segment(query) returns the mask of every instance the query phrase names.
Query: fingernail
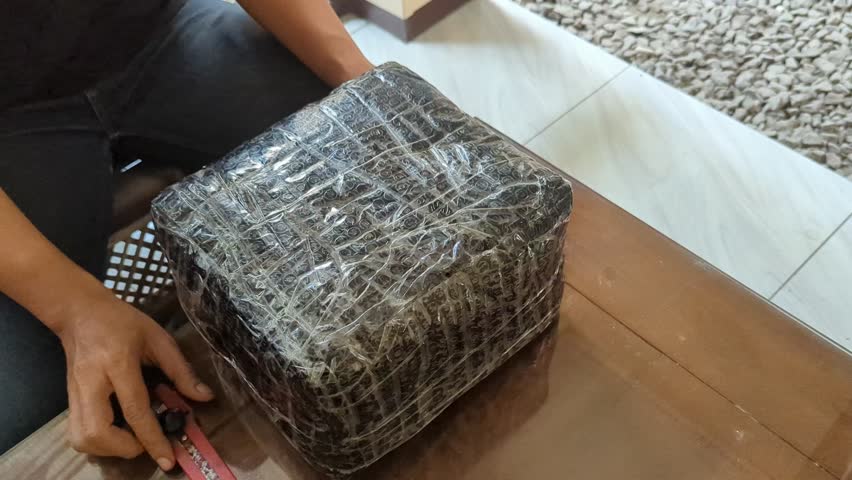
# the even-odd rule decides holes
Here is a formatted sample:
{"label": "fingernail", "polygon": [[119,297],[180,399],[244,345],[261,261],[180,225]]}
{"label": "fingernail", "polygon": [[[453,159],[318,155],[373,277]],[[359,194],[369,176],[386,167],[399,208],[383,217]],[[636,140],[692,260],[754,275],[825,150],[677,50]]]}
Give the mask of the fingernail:
{"label": "fingernail", "polygon": [[203,383],[198,383],[195,387],[197,391],[206,396],[210,396],[211,397],[213,396],[213,392],[211,388],[205,384]]}
{"label": "fingernail", "polygon": [[173,465],[172,461],[164,457],[157,458],[157,462],[159,466],[162,470],[167,471],[172,469]]}

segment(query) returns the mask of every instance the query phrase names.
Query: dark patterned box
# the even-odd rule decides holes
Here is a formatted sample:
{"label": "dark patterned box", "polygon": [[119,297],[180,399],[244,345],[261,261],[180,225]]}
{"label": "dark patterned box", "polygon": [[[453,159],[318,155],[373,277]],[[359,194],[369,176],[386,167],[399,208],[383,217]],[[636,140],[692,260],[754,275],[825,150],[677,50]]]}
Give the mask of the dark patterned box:
{"label": "dark patterned box", "polygon": [[218,162],[166,190],[152,205],[158,234],[168,256],[184,309],[199,332],[240,376],[273,421],[312,464],[328,472],[343,474],[363,468],[414,435],[451,403],[556,319],[562,294],[562,244],[572,203],[571,186],[564,178],[529,157],[488,126],[462,112],[431,85],[399,64],[385,64],[335,90],[326,98],[277,123]]}

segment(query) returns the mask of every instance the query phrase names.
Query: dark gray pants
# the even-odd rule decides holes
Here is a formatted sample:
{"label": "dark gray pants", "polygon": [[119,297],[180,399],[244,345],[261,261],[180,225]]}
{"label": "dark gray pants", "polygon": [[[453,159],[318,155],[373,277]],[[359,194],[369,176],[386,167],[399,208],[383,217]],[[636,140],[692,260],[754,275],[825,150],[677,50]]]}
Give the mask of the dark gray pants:
{"label": "dark gray pants", "polygon": [[[111,229],[112,169],[116,159],[142,158],[144,162],[161,162],[192,171],[214,160],[279,119],[328,94],[328,88],[270,35],[257,26],[239,7],[216,0],[191,0],[181,11],[121,73],[105,79],[91,89],[74,96],[27,105],[0,112],[0,186],[40,230],[69,257],[93,274],[103,274],[107,239]],[[7,450],[67,407],[64,354],[56,337],[37,320],[12,301],[0,293],[0,453]]]}

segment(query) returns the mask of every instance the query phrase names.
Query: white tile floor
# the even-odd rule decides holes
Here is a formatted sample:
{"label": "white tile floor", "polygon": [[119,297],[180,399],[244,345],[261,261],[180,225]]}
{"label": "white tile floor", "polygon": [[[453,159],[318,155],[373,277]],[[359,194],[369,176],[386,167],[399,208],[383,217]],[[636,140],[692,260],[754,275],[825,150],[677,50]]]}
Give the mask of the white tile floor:
{"label": "white tile floor", "polygon": [[564,169],[600,193],[765,297],[770,297],[797,268],[852,211],[852,185],[848,181],[685,94],[632,67],[531,141],[529,148]]}
{"label": "white tile floor", "polygon": [[353,34],[362,28],[363,28],[369,24],[366,21],[358,17],[351,15],[347,14],[341,18],[343,22],[345,27],[350,34]]}
{"label": "white tile floor", "polygon": [[507,0],[473,0],[407,45],[371,24],[351,20],[346,23],[360,47],[375,64],[393,59],[412,68],[438,87],[463,108],[521,142],[627,210],[852,352],[852,219],[852,184],[783,146],[636,69]]}
{"label": "white tile floor", "polygon": [[372,62],[379,63],[391,60],[399,61],[426,78],[467,112],[480,117],[517,141],[526,142],[565,112],[565,107],[578,103],[627,66],[620,60],[573,36],[569,36],[547,21],[510,2],[472,1],[412,42],[405,44],[376,26],[370,25],[356,32],[354,38]]}
{"label": "white tile floor", "polygon": [[797,317],[806,321],[813,328],[848,349],[852,343],[852,214],[842,226],[813,255],[777,294],[772,298],[773,302]]}

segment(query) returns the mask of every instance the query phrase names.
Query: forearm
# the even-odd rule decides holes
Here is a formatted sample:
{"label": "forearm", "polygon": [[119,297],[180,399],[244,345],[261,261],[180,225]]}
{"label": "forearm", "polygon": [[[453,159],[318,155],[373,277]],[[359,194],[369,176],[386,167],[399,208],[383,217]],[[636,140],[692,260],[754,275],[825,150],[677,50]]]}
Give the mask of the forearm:
{"label": "forearm", "polygon": [[65,310],[87,298],[103,295],[107,293],[99,281],[68,258],[43,236],[14,204],[10,198],[0,189],[0,268],[0,290],[29,311],[55,332],[59,332],[63,326],[60,319],[65,317]]}
{"label": "forearm", "polygon": [[363,73],[372,66],[355,44],[327,0],[238,0],[245,10],[259,23],[271,33],[309,68],[329,85],[336,86],[343,82]]}
{"label": "forearm", "polygon": [[[182,395],[197,401],[207,401],[214,397],[209,387],[201,383],[169,334],[153,320],[124,302],[115,298],[97,279],[78,266],[61,252],[33,226],[7,195],[0,188],[0,290],[32,313],[59,336],[66,355],[69,400],[68,439],[75,450],[86,453],[132,458],[146,450],[165,471],[174,466],[174,452],[150,407],[150,398],[143,380],[141,365],[156,365],[171,379]],[[109,397],[114,393],[133,432],[113,425],[114,416]]]}

